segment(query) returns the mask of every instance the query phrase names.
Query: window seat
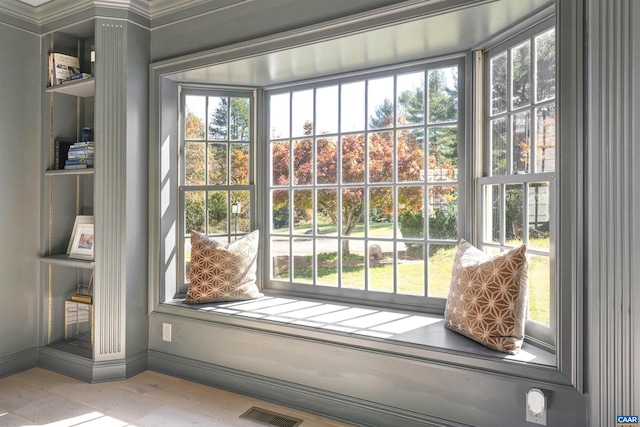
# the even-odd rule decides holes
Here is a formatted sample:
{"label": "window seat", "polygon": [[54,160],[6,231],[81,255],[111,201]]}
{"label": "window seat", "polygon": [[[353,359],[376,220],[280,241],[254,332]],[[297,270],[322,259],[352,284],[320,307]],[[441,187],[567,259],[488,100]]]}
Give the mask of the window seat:
{"label": "window seat", "polygon": [[268,296],[255,300],[192,305],[184,303],[182,299],[166,300],[160,307],[181,308],[177,314],[173,309],[171,313],[190,317],[184,310],[190,310],[199,319],[230,323],[241,320],[240,324],[260,329],[270,329],[269,326],[286,327],[287,334],[309,337],[312,331],[321,333],[326,341],[327,334],[342,337],[348,337],[367,340],[380,343],[426,350],[444,353],[443,360],[451,360],[451,354],[496,362],[515,362],[515,365],[538,365],[542,367],[556,368],[556,358],[554,354],[536,346],[525,342],[521,351],[514,356],[492,350],[445,328],[443,324],[443,316],[344,303],[338,303],[288,296]]}

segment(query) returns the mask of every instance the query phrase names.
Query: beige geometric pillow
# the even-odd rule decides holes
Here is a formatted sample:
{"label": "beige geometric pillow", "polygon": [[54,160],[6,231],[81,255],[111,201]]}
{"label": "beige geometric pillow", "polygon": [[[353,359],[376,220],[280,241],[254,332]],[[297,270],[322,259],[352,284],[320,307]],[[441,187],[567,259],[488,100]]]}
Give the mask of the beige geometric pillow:
{"label": "beige geometric pillow", "polygon": [[256,230],[243,237],[224,246],[203,234],[193,231],[191,233],[191,269],[189,277],[190,281],[185,303],[192,304],[226,301],[248,300],[263,297],[256,284],[256,265],[259,237],[259,232]]}
{"label": "beige geometric pillow", "polygon": [[445,309],[445,326],[492,349],[515,355],[520,349],[524,338],[525,310],[527,298],[528,272],[528,264],[526,256],[526,244],[507,252],[492,257],[462,239],[459,243],[453,266],[451,286]]}

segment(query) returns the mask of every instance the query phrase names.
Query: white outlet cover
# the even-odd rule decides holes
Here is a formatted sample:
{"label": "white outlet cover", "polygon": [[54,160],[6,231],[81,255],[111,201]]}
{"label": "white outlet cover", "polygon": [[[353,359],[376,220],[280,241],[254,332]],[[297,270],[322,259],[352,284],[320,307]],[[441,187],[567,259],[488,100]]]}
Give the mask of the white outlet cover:
{"label": "white outlet cover", "polygon": [[547,418],[546,397],[540,389],[532,388],[526,393],[526,421],[537,424],[543,425],[547,425]]}
{"label": "white outlet cover", "polygon": [[162,339],[165,341],[170,342],[171,342],[171,324],[167,323],[163,323]]}

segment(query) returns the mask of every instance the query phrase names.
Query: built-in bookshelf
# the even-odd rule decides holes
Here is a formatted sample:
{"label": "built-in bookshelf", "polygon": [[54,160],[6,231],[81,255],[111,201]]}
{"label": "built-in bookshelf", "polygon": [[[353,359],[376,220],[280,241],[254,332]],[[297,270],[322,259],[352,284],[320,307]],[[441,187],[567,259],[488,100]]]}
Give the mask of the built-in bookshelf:
{"label": "built-in bookshelf", "polygon": [[[120,379],[147,368],[147,314],[143,308],[147,303],[147,234],[148,126],[144,121],[148,114],[149,31],[124,18],[115,10],[97,7],[59,21],[60,27],[46,25],[48,32],[41,37],[42,103],[41,211],[40,280],[40,327],[38,361],[39,366],[92,382]],[[70,67],[68,81],[63,70],[53,80],[50,53]],[[92,298],[85,298],[82,292],[92,292]],[[76,160],[86,155],[86,165]],[[128,116],[141,119],[127,120]]]}
{"label": "built-in bookshelf", "polygon": [[[65,353],[72,364],[75,358],[94,360],[93,347],[94,336],[93,301],[86,303],[71,300],[77,289],[87,289],[87,284],[93,281],[96,262],[87,256],[81,257],[68,252],[77,231],[76,217],[92,218],[94,213],[94,184],[95,168],[87,164],[88,141],[83,136],[83,130],[95,128],[95,102],[96,80],[91,76],[95,28],[95,20],[88,20],[51,33],[43,37],[43,57],[45,110],[43,140],[43,241],[40,258],[42,266],[43,308],[41,341],[43,348]],[[52,84],[52,52],[59,58],[73,64],[76,79],[58,79]],[[95,237],[91,234],[91,239],[82,242],[82,248],[93,248]],[[65,169],[65,162],[69,168],[73,161],[75,169]],[[66,70],[57,76],[67,78]],[[64,148],[64,159],[58,152]]]}

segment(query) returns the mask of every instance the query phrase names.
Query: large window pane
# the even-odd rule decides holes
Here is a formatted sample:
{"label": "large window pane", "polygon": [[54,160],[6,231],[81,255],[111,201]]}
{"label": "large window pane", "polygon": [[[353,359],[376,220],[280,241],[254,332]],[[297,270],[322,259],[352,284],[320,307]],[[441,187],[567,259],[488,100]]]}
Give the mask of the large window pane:
{"label": "large window pane", "polygon": [[369,236],[384,237],[390,238],[394,237],[393,229],[394,219],[394,208],[393,189],[390,187],[369,187]]}
{"label": "large window pane", "polygon": [[243,234],[251,232],[250,223],[250,217],[252,210],[250,196],[250,192],[243,190],[230,191],[230,209],[233,222],[233,230],[230,231],[236,234]]}
{"label": "large window pane", "polygon": [[534,40],[535,45],[536,87],[536,101],[538,102],[555,98],[556,90],[556,70],[555,37],[555,29],[552,29],[538,36]]}
{"label": "large window pane", "polygon": [[530,165],[530,145],[531,125],[530,112],[526,111],[512,115],[512,133],[513,173],[528,173]]}
{"label": "large window pane", "polygon": [[429,181],[448,181],[457,179],[458,150],[457,149],[457,127],[438,127],[429,129]]}
{"label": "large window pane", "polygon": [[228,144],[224,143],[208,143],[208,185],[223,185],[227,184],[227,156]]}
{"label": "large window pane", "polygon": [[369,290],[380,292],[390,293],[394,292],[394,274],[393,251],[393,243],[386,241],[368,241],[368,278]]}
{"label": "large window pane", "polygon": [[196,96],[190,95],[185,97],[185,139],[192,140],[203,140],[205,137],[205,132],[206,98],[203,96]]}
{"label": "large window pane", "polygon": [[393,77],[384,77],[386,78],[368,80],[367,85],[367,109],[369,117],[368,122],[369,129],[379,129],[392,127],[394,123],[394,112],[395,108],[394,101],[394,81]]}
{"label": "large window pane", "polygon": [[316,219],[318,234],[337,236],[338,212],[338,191],[334,188],[329,189],[317,189],[317,214]]}
{"label": "large window pane", "polygon": [[294,181],[293,182],[294,185],[308,185],[312,184],[313,166],[313,154],[312,139],[305,139],[294,141],[293,156]]}
{"label": "large window pane", "polygon": [[276,142],[271,144],[272,170],[272,185],[277,186],[284,186],[289,184],[290,166],[290,145],[289,141],[283,141],[281,142]]}
{"label": "large window pane", "polygon": [[503,117],[490,121],[490,132],[491,172],[492,176],[506,175],[507,171],[507,123],[506,118]]}
{"label": "large window pane", "polygon": [[524,195],[523,190],[523,185],[506,185],[505,198],[506,237],[506,245],[515,246],[522,244],[524,237],[524,222],[523,199]]}
{"label": "large window pane", "polygon": [[272,273],[270,278],[278,280],[288,280],[290,277],[290,254],[289,239],[281,237],[272,237],[270,240],[270,248]]}
{"label": "large window pane", "polygon": [[424,139],[422,135],[417,136],[415,131],[410,130],[403,130],[398,132],[397,143],[397,178],[399,182],[424,182],[425,178],[424,173],[424,161],[425,154]]}
{"label": "large window pane", "polygon": [[556,134],[555,130],[556,116],[556,110],[555,103],[536,109],[536,172],[555,172]]}
{"label": "large window pane", "polygon": [[365,129],[365,81],[358,82],[341,85],[340,104],[341,117],[340,128],[342,132],[361,131]]}
{"label": "large window pane", "polygon": [[205,156],[206,144],[199,142],[187,142],[185,145],[185,185],[205,185]]}
{"label": "large window pane", "polygon": [[457,120],[458,112],[458,76],[457,67],[452,67],[428,71],[428,78],[429,87],[428,98],[429,123],[433,123],[452,122]]}
{"label": "large window pane", "polygon": [[292,97],[292,137],[299,137],[313,134],[313,110],[314,103],[313,94],[313,90],[307,90],[303,91],[293,92]]}
{"label": "large window pane", "polygon": [[250,164],[249,151],[249,145],[244,143],[237,143],[235,144],[231,144],[231,184],[240,185],[244,185],[249,184],[249,168]]}
{"label": "large window pane", "polygon": [[185,217],[186,231],[188,234],[191,230],[205,233],[205,191],[190,191],[185,193]]}
{"label": "large window pane", "polygon": [[506,51],[501,54],[496,56],[491,59],[490,71],[491,99],[491,115],[493,115],[505,112],[507,108],[507,53]]}
{"label": "large window pane", "polygon": [[457,195],[457,186],[431,186],[428,193],[429,201],[428,209],[429,215],[429,237],[432,239],[458,239],[457,222],[457,215],[458,211],[457,204],[458,200]]}
{"label": "large window pane", "polygon": [[404,246],[406,250],[400,250],[398,253],[397,264],[398,288],[397,292],[400,294],[421,296],[425,296],[425,258],[424,254],[425,246],[423,243],[399,243],[399,245]]}
{"label": "large window pane", "polygon": [[294,226],[293,233],[296,234],[313,234],[313,214],[312,210],[313,204],[313,197],[312,199],[313,191],[310,189],[305,189],[301,190],[294,190],[293,209],[294,209],[293,216]]}
{"label": "large window pane", "polygon": [[344,136],[341,141],[342,167],[342,183],[363,183],[365,175],[365,140],[363,134],[355,134]]}
{"label": "large window pane", "polygon": [[290,96],[288,92],[284,94],[272,95],[270,98],[270,129],[271,139],[275,139],[288,138],[290,135]]}
{"label": "large window pane", "polygon": [[337,139],[333,138],[323,138],[317,140],[317,150],[316,154],[317,166],[317,184],[337,184],[338,146]]}
{"label": "large window pane", "polygon": [[532,320],[550,326],[550,299],[551,295],[550,280],[551,275],[550,266],[550,261],[549,257],[536,255],[529,255],[528,259],[529,263],[529,277],[528,300],[528,318]]}
{"label": "large window pane", "polygon": [[293,240],[293,280],[299,283],[313,284],[314,272],[313,241],[309,238],[297,238]]}
{"label": "large window pane", "polygon": [[448,296],[451,280],[451,270],[457,249],[457,245],[430,244],[429,249],[428,278],[428,297],[447,298]]}
{"label": "large window pane", "polygon": [[511,82],[512,86],[511,97],[511,104],[513,109],[515,109],[529,105],[531,97],[530,91],[531,87],[531,50],[530,43],[528,40],[511,50],[511,58],[512,74]]}
{"label": "large window pane", "polygon": [[391,182],[394,180],[394,157],[393,134],[392,132],[377,133],[369,134],[368,142],[369,162],[369,183]]}
{"label": "large window pane", "polygon": [[229,134],[228,130],[229,126],[229,97],[224,97],[210,96],[208,99],[208,108],[209,112],[208,123],[208,140],[219,140],[223,141],[228,139]]}
{"label": "large window pane", "polygon": [[207,193],[208,226],[207,233],[211,235],[214,234],[225,234],[229,233],[228,224],[228,218],[227,191],[211,191]]}
{"label": "large window pane", "polygon": [[316,274],[316,278],[317,284],[323,286],[338,287],[338,273],[339,265],[338,261],[339,247],[337,239],[331,239],[321,238],[316,240],[316,251],[317,255]]}
{"label": "large window pane", "polygon": [[483,232],[481,237],[482,241],[496,244],[500,244],[500,239],[501,197],[501,185],[485,185],[482,190],[483,194]]}
{"label": "large window pane", "polygon": [[424,204],[424,187],[420,186],[408,186],[404,187],[399,187],[397,191],[397,214],[399,219],[398,224],[399,227],[398,234],[405,238],[423,238],[424,234],[424,214],[423,210]]}
{"label": "large window pane", "polygon": [[272,233],[280,233],[289,234],[289,225],[290,195],[288,190],[273,190],[271,199],[272,211]]}
{"label": "large window pane", "polygon": [[316,129],[315,131],[317,135],[337,133],[338,129],[339,94],[338,85],[320,88],[316,89],[316,108],[315,112],[316,118]]}
{"label": "large window pane", "polygon": [[365,290],[365,245],[363,240],[342,240],[342,274],[341,287],[345,288]]}
{"label": "large window pane", "polygon": [[362,234],[364,230],[364,210],[365,206],[364,195],[364,188],[360,187],[342,188],[342,216],[342,236],[348,236],[355,232]]}
{"label": "large window pane", "polygon": [[415,72],[417,73],[406,74],[397,76],[396,82],[397,88],[397,109],[398,107],[397,125],[402,126],[419,125],[424,124],[424,103],[424,88],[425,72]]}
{"label": "large window pane", "polygon": [[542,182],[538,183],[530,183],[528,186],[528,222],[529,244],[530,248],[539,250],[550,251],[550,193],[549,182]]}
{"label": "large window pane", "polygon": [[229,114],[230,141],[249,141],[251,134],[250,111],[250,99],[246,98],[233,98],[232,96]]}

